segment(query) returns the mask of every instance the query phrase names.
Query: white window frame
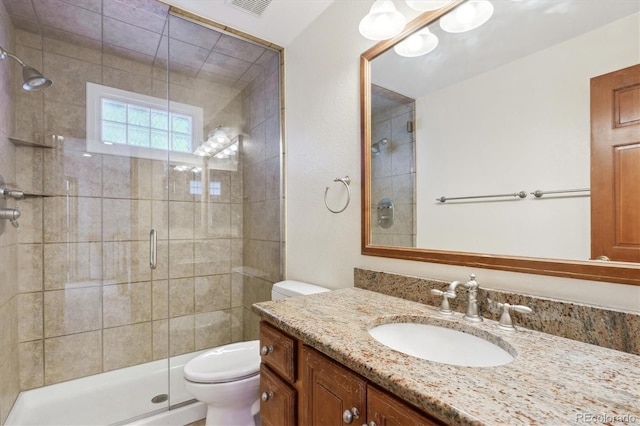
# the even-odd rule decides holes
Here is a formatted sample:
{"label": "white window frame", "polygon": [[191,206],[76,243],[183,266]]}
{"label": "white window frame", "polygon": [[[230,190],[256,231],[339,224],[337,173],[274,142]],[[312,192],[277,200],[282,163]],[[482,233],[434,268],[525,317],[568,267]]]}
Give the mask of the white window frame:
{"label": "white window frame", "polygon": [[[203,141],[203,108],[172,101],[168,103],[166,99],[159,98],[88,82],[86,86],[86,127],[87,131],[86,140],[86,148],[87,152],[122,156],[126,156],[156,160],[176,162],[201,165],[202,159],[190,153],[161,149],[118,144],[106,144],[102,142],[102,99],[107,99],[134,105],[151,108],[165,112],[176,113],[192,117],[192,150]],[[166,111],[168,104],[170,111]],[[171,138],[170,129],[168,138]]]}

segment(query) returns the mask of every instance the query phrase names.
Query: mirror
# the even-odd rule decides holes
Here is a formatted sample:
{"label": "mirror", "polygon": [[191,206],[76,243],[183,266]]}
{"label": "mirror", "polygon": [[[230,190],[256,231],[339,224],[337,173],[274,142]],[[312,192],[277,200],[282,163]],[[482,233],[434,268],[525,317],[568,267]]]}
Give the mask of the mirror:
{"label": "mirror", "polygon": [[[426,12],[411,22],[398,37],[378,43],[361,55],[362,161],[362,254],[640,285],[640,265],[634,263],[590,261],[590,132],[589,91],[590,78],[639,63],[639,3],[620,0],[605,2],[570,0],[494,0],[494,14],[485,25],[465,33],[449,33],[441,30],[438,19],[465,2],[458,0],[436,11]],[[417,57],[401,57],[393,47],[425,27],[438,38],[438,45],[430,53]],[[380,221],[389,210],[380,211],[382,199],[393,203],[393,225],[384,227]]]}

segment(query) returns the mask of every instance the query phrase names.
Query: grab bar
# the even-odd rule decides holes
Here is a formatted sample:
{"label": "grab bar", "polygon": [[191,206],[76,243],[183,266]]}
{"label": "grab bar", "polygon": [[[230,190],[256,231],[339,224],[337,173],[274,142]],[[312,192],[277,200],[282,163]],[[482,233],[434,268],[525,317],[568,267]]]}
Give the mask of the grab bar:
{"label": "grab bar", "polygon": [[150,232],[150,268],[153,270],[157,268],[157,232],[155,228],[152,228]]}
{"label": "grab bar", "polygon": [[509,197],[518,197],[522,199],[527,197],[527,193],[525,191],[521,191],[516,193],[503,194],[489,195],[472,196],[458,197],[440,197],[435,200],[443,203],[449,200],[477,199],[486,198]]}
{"label": "grab bar", "polygon": [[584,188],[580,189],[560,190],[545,191],[539,190],[534,191],[529,194],[536,196],[534,197],[539,198],[546,194],[558,194],[567,193],[586,192],[590,192],[590,188]]}

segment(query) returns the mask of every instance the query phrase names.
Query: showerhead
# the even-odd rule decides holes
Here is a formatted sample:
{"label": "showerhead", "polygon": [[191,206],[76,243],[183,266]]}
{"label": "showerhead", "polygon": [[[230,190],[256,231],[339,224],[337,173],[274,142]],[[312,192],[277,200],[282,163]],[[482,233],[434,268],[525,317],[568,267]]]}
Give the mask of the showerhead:
{"label": "showerhead", "polygon": [[388,143],[388,139],[386,138],[384,138],[377,142],[372,144],[371,149],[373,155],[379,155],[381,151],[381,145],[385,145]]}
{"label": "showerhead", "polygon": [[7,52],[0,46],[0,59],[5,59],[6,57],[10,57],[18,62],[23,68],[23,89],[27,91],[35,91],[42,90],[52,85],[52,81],[44,76],[34,68],[26,64],[16,56]]}
{"label": "showerhead", "polygon": [[23,66],[23,89],[27,91],[35,91],[42,90],[52,85],[52,81],[44,76],[38,71],[34,68],[29,66]]}

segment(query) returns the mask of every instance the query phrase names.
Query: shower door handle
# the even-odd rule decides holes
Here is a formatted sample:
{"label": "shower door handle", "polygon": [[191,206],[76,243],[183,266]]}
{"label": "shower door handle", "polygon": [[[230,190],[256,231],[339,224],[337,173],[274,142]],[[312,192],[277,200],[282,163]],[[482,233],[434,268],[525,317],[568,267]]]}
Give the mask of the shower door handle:
{"label": "shower door handle", "polygon": [[152,228],[150,232],[150,267],[152,270],[157,268],[157,232],[155,228]]}

